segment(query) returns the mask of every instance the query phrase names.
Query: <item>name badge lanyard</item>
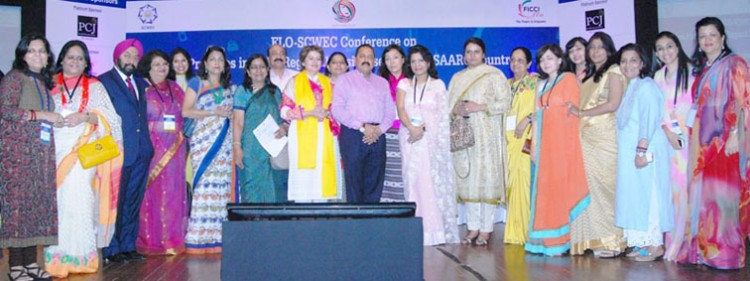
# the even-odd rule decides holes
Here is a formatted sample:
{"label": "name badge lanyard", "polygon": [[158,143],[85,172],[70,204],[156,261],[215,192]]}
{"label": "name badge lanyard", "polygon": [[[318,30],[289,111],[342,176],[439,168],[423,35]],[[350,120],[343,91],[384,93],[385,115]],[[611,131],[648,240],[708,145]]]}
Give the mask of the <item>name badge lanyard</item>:
{"label": "name badge lanyard", "polygon": [[[38,95],[40,103],[40,107],[45,110],[44,104],[44,100],[42,96],[43,95],[41,90],[38,84],[38,82],[36,78],[34,78],[34,81]],[[51,111],[51,102],[50,98],[49,89],[48,90],[45,86],[47,101],[46,106],[46,110],[47,112]]]}
{"label": "name badge lanyard", "polygon": [[[562,75],[558,75],[551,86],[550,87],[549,93],[547,96],[547,101],[546,106],[543,101],[544,100],[541,101],[544,108],[545,109],[549,109],[550,103],[550,99],[553,92],[552,91],[552,90],[558,81],[561,76]],[[547,86],[548,80],[546,80],[544,85],[542,89],[544,92],[547,88]]]}
{"label": "name badge lanyard", "polygon": [[424,85],[420,95],[419,103],[417,103],[416,96],[417,87],[416,76],[413,79],[414,88],[413,93],[413,101],[415,105],[420,106],[424,95],[425,90],[430,80],[431,77],[429,75],[426,82]]}

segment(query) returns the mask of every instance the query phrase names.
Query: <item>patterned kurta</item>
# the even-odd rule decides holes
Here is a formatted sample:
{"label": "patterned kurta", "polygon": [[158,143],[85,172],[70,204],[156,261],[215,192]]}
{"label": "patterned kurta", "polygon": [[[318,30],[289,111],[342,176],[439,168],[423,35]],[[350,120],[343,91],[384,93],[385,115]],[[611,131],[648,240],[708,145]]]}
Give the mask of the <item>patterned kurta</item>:
{"label": "patterned kurta", "polygon": [[[449,85],[449,106],[451,110],[461,100],[467,100],[488,106],[486,112],[474,112],[469,115],[469,124],[473,129],[475,145],[464,150],[452,152],[453,164],[455,169],[457,192],[459,202],[485,203],[495,205],[505,202],[505,171],[506,167],[505,139],[503,116],[511,107],[511,93],[506,79],[503,73],[496,68],[488,65],[481,65],[474,68],[462,70],[454,75]],[[468,91],[462,96],[465,90],[470,87]]]}
{"label": "patterned kurta", "polygon": [[41,91],[37,91],[33,77],[16,70],[8,73],[0,85],[0,205],[2,209],[2,228],[0,228],[0,248],[35,246],[39,244],[55,244],[57,240],[57,212],[55,182],[55,144],[53,135],[51,143],[44,143],[40,140],[41,122],[29,122],[23,116],[28,109],[49,111],[54,110],[54,104],[45,97],[49,95],[42,81],[37,81]]}

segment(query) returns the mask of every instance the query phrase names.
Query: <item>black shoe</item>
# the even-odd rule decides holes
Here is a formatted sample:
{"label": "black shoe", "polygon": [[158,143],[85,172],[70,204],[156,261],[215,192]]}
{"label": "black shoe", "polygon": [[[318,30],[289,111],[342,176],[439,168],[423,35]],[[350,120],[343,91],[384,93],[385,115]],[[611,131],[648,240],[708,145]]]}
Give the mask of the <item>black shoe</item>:
{"label": "black shoe", "polygon": [[146,258],[145,256],[135,251],[130,252],[124,253],[124,254],[127,258],[128,261],[136,261],[145,260]]}
{"label": "black shoe", "polygon": [[106,263],[123,263],[128,261],[128,257],[126,254],[122,253],[118,253],[118,254],[111,255],[106,257],[105,260]]}
{"label": "black shoe", "polygon": [[26,270],[28,275],[36,281],[51,281],[52,277],[48,272],[41,268],[38,264],[34,263],[24,266]]}

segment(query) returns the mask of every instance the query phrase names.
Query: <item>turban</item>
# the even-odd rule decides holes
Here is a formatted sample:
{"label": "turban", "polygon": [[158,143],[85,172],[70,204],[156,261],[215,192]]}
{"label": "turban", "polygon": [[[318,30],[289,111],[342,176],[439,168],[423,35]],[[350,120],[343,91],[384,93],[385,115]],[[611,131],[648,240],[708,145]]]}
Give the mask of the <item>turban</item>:
{"label": "turban", "polygon": [[130,39],[126,39],[123,41],[117,44],[114,50],[113,57],[114,62],[116,63],[118,59],[121,55],[123,53],[129,48],[131,47],[135,47],[138,52],[138,56],[139,58],[143,56],[143,46],[142,44],[139,40],[131,38]]}

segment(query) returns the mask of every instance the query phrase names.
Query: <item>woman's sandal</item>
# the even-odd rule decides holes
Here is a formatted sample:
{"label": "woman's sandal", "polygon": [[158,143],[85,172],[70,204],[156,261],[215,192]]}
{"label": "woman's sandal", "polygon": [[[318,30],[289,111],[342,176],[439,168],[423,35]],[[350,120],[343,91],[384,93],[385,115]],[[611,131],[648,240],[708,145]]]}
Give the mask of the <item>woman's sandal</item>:
{"label": "woman's sandal", "polygon": [[478,246],[486,246],[488,245],[489,235],[488,233],[486,238],[481,238],[482,234],[480,233],[475,241],[475,245]]}
{"label": "woman's sandal", "polygon": [[34,263],[24,266],[28,275],[37,281],[50,281],[52,280],[52,276],[46,271],[40,267],[37,263]]}
{"label": "woman's sandal", "polygon": [[664,254],[664,251],[660,248],[655,252],[649,251],[645,251],[645,254],[642,254],[635,257],[634,260],[640,262],[650,262],[654,261],[661,260]]}
{"label": "woman's sandal", "polygon": [[594,252],[596,257],[604,259],[611,259],[616,258],[622,255],[623,252],[619,251],[611,250],[599,250]]}
{"label": "woman's sandal", "polygon": [[628,258],[635,258],[635,257],[647,254],[648,252],[645,248],[641,248],[637,246],[636,246],[625,256]]}
{"label": "woman's sandal", "polygon": [[21,266],[14,266],[9,269],[9,273],[7,274],[9,278],[9,280],[14,281],[34,281],[35,279],[30,276],[25,268]]}
{"label": "woman's sandal", "polygon": [[478,230],[473,237],[472,234],[471,236],[472,232],[471,230],[461,241],[461,244],[466,245],[470,245],[474,243],[474,239],[475,241],[479,235],[479,234]]}

